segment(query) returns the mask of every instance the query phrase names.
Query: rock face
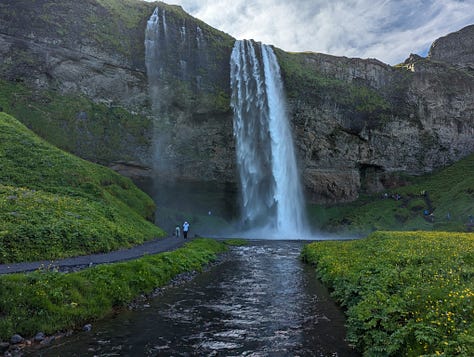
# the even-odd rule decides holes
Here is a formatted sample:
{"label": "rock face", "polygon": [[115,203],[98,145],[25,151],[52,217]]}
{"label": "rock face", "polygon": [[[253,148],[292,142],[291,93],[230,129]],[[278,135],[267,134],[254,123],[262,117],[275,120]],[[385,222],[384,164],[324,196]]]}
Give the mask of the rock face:
{"label": "rock face", "polygon": [[[234,181],[233,158],[232,115],[229,105],[229,59],[234,39],[185,13],[180,7],[134,0],[120,1],[89,0],[83,1],[38,0],[33,3],[28,0],[4,0],[0,5],[0,77],[10,83],[20,84],[27,87],[28,98],[22,106],[44,106],[46,99],[35,99],[46,91],[54,98],[80,96],[95,104],[76,105],[67,114],[54,107],[44,118],[29,118],[18,111],[18,105],[13,98],[5,110],[12,112],[33,130],[53,143],[84,158],[117,168],[123,173],[135,177],[138,167],[143,175],[158,174],[164,177],[205,180]],[[146,64],[145,33],[147,22],[158,4],[160,14],[166,14],[167,33],[158,44],[161,55],[158,69],[167,74],[165,80],[159,83],[159,95],[150,87]],[[124,109],[128,114],[117,112],[117,108]],[[42,129],[46,123],[49,130]]]}
{"label": "rock face", "polygon": [[466,67],[474,71],[474,25],[470,25],[458,31],[438,39],[431,46],[428,57],[434,61],[440,61],[456,65],[460,67]]}
{"label": "rock face", "polygon": [[425,173],[452,163],[474,151],[474,74],[465,70],[457,70],[448,64],[433,61],[412,55],[403,65],[392,67],[375,60],[350,59],[317,54],[288,54],[280,51],[280,60],[286,81],[296,136],[300,151],[305,183],[312,200],[319,202],[353,201],[361,191],[372,192],[403,184],[399,173],[414,175]]}
{"label": "rock face", "polygon": [[[147,128],[150,124],[146,74],[144,60],[143,34],[147,16],[153,11],[153,5],[143,2],[117,4],[113,6],[104,1],[40,0],[32,2],[27,0],[5,0],[0,3],[0,78],[4,80],[5,97],[8,102],[4,110],[16,115],[30,128],[56,145],[87,159],[105,164],[124,160],[145,165],[150,161],[149,144],[151,137]],[[23,111],[24,107],[31,108],[31,113]]]}
{"label": "rock face", "polygon": [[[40,0],[32,2],[25,0],[4,0],[0,5],[1,64],[2,77],[11,80],[31,82],[39,88],[49,87],[62,92],[82,93],[97,100],[112,103],[122,102],[128,106],[138,108],[146,103],[146,79],[143,55],[144,50],[143,35],[147,15],[152,11],[153,5],[137,1],[131,6],[117,3],[116,7],[106,5],[106,1]],[[128,11],[128,17],[124,18],[122,11]]]}
{"label": "rock face", "polygon": [[[179,7],[133,0],[122,1],[100,0],[2,0],[0,7],[0,81],[3,90],[2,109],[9,111],[49,141],[84,158],[112,166],[122,173],[135,177],[156,175],[166,178],[236,183],[232,114],[229,105],[229,59],[234,39],[187,14]],[[402,184],[401,174],[422,174],[452,163],[474,151],[474,82],[473,25],[435,41],[427,59],[412,55],[400,66],[392,67],[375,60],[350,59],[313,53],[292,54],[276,49],[286,87],[301,170],[309,201],[327,203],[355,200],[361,191],[372,192]],[[155,40],[156,67],[146,61],[150,54],[145,43],[147,23],[156,8],[161,34]]]}
{"label": "rock face", "polygon": [[179,177],[185,179],[203,178],[205,180],[234,181],[234,149],[232,133],[232,114],[229,106],[230,54],[234,39],[227,35],[212,29],[205,24],[187,15],[180,9],[164,6],[158,6],[148,22],[145,37],[145,58],[149,88],[149,96],[154,117],[153,150],[153,167],[156,174],[167,177]]}

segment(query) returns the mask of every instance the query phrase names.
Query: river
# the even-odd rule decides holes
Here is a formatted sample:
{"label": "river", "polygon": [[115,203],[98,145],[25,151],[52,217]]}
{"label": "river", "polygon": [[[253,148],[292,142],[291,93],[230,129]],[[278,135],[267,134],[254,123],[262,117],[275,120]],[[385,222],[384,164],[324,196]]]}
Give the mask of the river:
{"label": "river", "polygon": [[178,286],[165,289],[162,294],[132,311],[126,311],[114,317],[95,323],[91,332],[82,332],[55,342],[46,348],[36,351],[34,355],[49,356],[259,356],[358,356],[345,341],[344,315],[329,297],[328,291],[316,280],[314,269],[302,263],[299,256],[303,243],[295,241],[252,241],[248,246],[232,248],[224,262],[199,275],[194,279]]}

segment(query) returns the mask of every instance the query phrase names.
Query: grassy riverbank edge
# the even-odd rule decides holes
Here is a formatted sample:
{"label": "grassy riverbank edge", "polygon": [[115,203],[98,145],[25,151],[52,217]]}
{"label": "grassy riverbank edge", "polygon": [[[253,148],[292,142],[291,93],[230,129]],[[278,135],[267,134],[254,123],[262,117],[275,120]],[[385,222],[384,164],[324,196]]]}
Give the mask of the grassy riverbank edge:
{"label": "grassy riverbank edge", "polygon": [[140,295],[150,293],[153,289],[164,286],[179,274],[191,271],[201,271],[205,265],[215,260],[218,254],[227,250],[226,244],[212,239],[200,238],[186,243],[183,247],[174,251],[151,255],[127,262],[100,265],[74,273],[62,273],[44,269],[29,273],[0,276],[0,336],[0,341],[9,341],[13,334],[30,337],[39,332],[50,334],[80,328],[86,323],[106,317],[116,309],[123,307]]}
{"label": "grassy riverbank edge", "polygon": [[348,340],[367,356],[438,356],[474,356],[474,312],[472,308],[474,299],[474,233],[426,232],[376,232],[363,239],[351,241],[324,241],[311,243],[303,248],[302,259],[314,266],[321,281],[332,290],[332,295],[345,310],[348,318]]}

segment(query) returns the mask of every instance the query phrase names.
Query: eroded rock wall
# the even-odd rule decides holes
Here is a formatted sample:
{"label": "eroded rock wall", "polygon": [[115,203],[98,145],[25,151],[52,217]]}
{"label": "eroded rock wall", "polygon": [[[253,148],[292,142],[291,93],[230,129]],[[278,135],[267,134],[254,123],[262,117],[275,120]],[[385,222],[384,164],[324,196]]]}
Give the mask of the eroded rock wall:
{"label": "eroded rock wall", "polygon": [[[413,55],[402,65],[392,67],[375,60],[350,59],[319,54],[291,54],[279,52],[286,83],[295,132],[301,158],[301,165],[308,196],[313,201],[330,203],[355,200],[361,192],[375,192],[404,183],[400,174],[417,175],[429,172],[452,163],[474,151],[474,76],[470,71],[453,67],[450,63],[426,59]],[[470,58],[474,58],[471,50]]]}
{"label": "eroded rock wall", "polygon": [[[4,95],[2,106],[51,142],[84,158],[112,166],[124,174],[137,177],[157,174],[167,178],[235,183],[237,179],[232,128],[232,113],[229,106],[229,58],[234,40],[229,36],[188,15],[179,7],[133,0],[116,1],[106,0],[3,0],[0,4],[0,77],[12,90]],[[328,203],[355,200],[362,191],[373,192],[404,183],[401,174],[422,174],[452,163],[474,151],[474,121],[473,26],[435,41],[427,59],[412,55],[403,65],[392,67],[374,59],[352,59],[313,53],[292,54],[277,50],[288,98],[293,129],[308,199],[313,202]],[[145,55],[145,28],[156,6],[166,15],[167,37],[159,43],[161,80],[155,89],[150,88]],[[28,116],[28,108],[38,114]]]}
{"label": "eroded rock wall", "polygon": [[[0,3],[0,78],[25,92],[27,97],[20,103],[12,95],[4,109],[12,111],[31,128],[54,144],[84,158],[120,169],[121,173],[134,177],[158,174],[171,179],[175,177],[208,181],[234,181],[233,161],[232,115],[229,105],[229,58],[234,40],[229,36],[188,15],[179,6],[171,6],[160,2],[152,3],[136,0],[113,1],[99,0],[5,0]],[[165,82],[160,83],[160,109],[154,108],[147,72],[145,54],[145,31],[147,22],[156,8],[167,15],[167,39],[158,45],[165,54],[157,65],[168,74]],[[74,95],[84,99],[87,105],[73,104],[69,113],[53,105],[45,107],[45,101],[60,102],[74,101]],[[22,115],[19,105],[41,108],[44,113],[41,117]],[[157,134],[167,139],[157,145],[153,142]],[[160,172],[152,172],[157,160],[167,164],[158,166]],[[130,115],[116,114],[116,107],[127,111]],[[194,44],[200,40],[198,49]]]}

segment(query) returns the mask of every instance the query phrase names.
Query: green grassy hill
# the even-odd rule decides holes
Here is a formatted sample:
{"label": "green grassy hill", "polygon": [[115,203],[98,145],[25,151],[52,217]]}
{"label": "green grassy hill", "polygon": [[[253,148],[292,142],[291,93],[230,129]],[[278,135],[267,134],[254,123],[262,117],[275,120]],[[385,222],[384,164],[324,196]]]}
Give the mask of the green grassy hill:
{"label": "green grassy hill", "polygon": [[152,219],[155,207],[151,198],[134,186],[131,181],[104,167],[84,161],[49,144],[34,134],[14,118],[4,113],[0,113],[0,263],[57,258],[94,252],[103,252],[140,243],[151,238],[164,235],[164,232],[145,219]]}
{"label": "green grassy hill", "polygon": [[[363,196],[353,203],[328,207],[320,206],[314,206],[310,207],[311,222],[320,229],[338,232],[364,234],[376,230],[428,230],[463,231],[474,230],[474,225],[469,223],[469,216],[474,214],[474,153],[460,161],[433,174],[412,178],[407,178],[409,185],[370,196]],[[397,192],[400,196],[399,200],[392,198]],[[383,197],[386,192],[389,198]]]}

